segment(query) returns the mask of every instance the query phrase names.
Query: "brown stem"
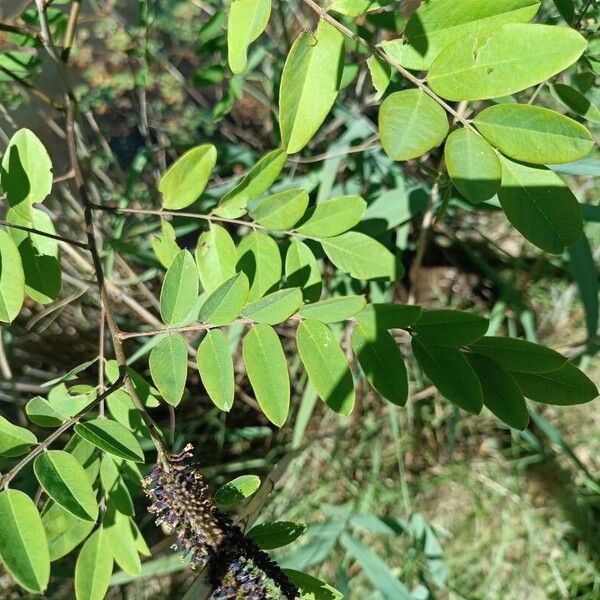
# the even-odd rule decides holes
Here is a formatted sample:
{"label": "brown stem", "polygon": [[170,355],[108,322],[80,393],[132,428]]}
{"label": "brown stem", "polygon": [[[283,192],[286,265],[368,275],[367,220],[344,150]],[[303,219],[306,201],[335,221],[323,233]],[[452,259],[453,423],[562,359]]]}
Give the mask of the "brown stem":
{"label": "brown stem", "polygon": [[87,250],[88,248],[87,243],[81,242],[46,232],[33,228],[12,223],[0,219],[0,225],[19,230],[25,231],[29,233],[38,235],[73,245]]}

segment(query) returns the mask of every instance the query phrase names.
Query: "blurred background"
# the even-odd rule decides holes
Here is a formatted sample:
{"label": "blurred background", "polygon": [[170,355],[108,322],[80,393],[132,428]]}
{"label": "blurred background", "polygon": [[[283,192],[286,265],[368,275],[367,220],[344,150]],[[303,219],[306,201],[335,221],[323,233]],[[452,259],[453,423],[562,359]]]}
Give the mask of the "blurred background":
{"label": "blurred background", "polygon": [[[257,410],[240,363],[236,403],[230,415],[221,414],[205,395],[196,372],[191,370],[185,398],[177,412],[176,445],[193,442],[207,479],[215,486],[244,473],[267,477],[277,460],[287,465],[260,518],[306,522],[309,528],[302,538],[277,555],[283,565],[312,572],[356,600],[392,598],[386,591],[388,577],[398,577],[414,599],[600,599],[600,414],[596,404],[566,408],[536,405],[528,430],[512,433],[488,412],[476,417],[460,412],[437,394],[408,357],[412,397],[405,409],[386,404],[372,392],[362,388],[354,415],[344,420],[320,407],[297,359],[292,359],[293,412],[287,426],[277,432]],[[378,101],[366,67],[364,50],[347,42],[343,90],[332,114],[306,151],[291,158],[274,190],[304,186],[314,199],[346,194],[361,194],[370,204],[360,228],[396,248],[407,274],[390,289],[373,282],[367,290],[372,300],[412,301],[428,307],[470,309],[491,318],[491,332],[536,340],[569,355],[599,383],[598,288],[600,217],[597,156],[563,168],[563,174],[586,210],[586,238],[558,258],[539,252],[510,227],[494,201],[474,207],[456,193],[443,173],[440,148],[418,161],[391,163],[379,146],[376,127]],[[208,141],[217,145],[219,160],[213,180],[196,209],[212,207],[263,154],[279,145],[277,118],[278,86],[285,56],[298,32],[314,28],[315,18],[300,2],[275,0],[267,33],[252,47],[248,71],[233,77],[226,63],[226,11],[221,0],[86,0],[71,59],[83,116],[79,133],[86,151],[84,164],[95,202],[158,208],[157,181],[168,165],[187,148]],[[63,246],[63,287],[59,301],[45,308],[31,304],[0,338],[0,413],[14,415],[31,396],[46,393],[42,383],[97,355],[98,308],[89,267],[74,250]],[[83,232],[83,214],[70,192],[62,117],[46,100],[62,92],[52,70],[13,34],[0,30],[0,63],[27,82],[17,83],[0,70],[0,150],[17,128],[28,126],[45,142],[53,161],[56,186],[46,203],[59,233],[71,238]],[[152,236],[161,232],[158,218],[103,215],[99,224],[117,308],[126,331],[155,316],[162,269],[151,247]],[[194,578],[144,511],[145,501],[137,489],[137,519],[153,551],[139,580],[117,572],[109,599],[180,598]],[[419,2],[403,2],[348,23],[373,42],[394,38]],[[561,76],[591,99],[599,99],[597,84],[600,47],[596,40],[598,61]],[[179,217],[172,221],[180,246],[194,248],[204,223]],[[144,374],[151,340],[143,337],[126,343],[132,366]],[[54,0],[47,11],[56,34],[65,28],[68,2]],[[323,273],[328,292],[347,291],[358,284],[341,274]],[[9,22],[30,4],[19,0],[0,1],[0,22]],[[560,23],[560,2],[543,0],[538,22]],[[537,105],[561,107],[547,86],[535,90]],[[1,576],[1,598],[28,597]],[[593,1],[583,24],[598,30],[598,6]],[[54,586],[51,598],[70,598],[71,587]],[[66,582],[73,572],[72,558],[59,563]],[[33,9],[24,12],[25,23],[37,27]],[[230,234],[239,236],[245,229],[229,227]],[[392,90],[406,85],[394,77]],[[575,2],[578,15],[588,2]],[[238,343],[242,330],[229,334]],[[470,107],[457,107],[468,118]]]}

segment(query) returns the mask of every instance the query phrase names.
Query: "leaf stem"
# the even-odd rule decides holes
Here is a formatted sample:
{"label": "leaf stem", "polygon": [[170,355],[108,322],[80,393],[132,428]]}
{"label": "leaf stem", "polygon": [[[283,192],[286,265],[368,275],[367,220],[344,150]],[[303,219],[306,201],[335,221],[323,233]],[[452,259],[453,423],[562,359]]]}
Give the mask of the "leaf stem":
{"label": "leaf stem", "polygon": [[0,225],[15,229],[24,231],[33,234],[38,235],[73,245],[81,248],[87,250],[88,246],[86,242],[81,242],[43,231],[33,228],[8,222],[0,219]]}

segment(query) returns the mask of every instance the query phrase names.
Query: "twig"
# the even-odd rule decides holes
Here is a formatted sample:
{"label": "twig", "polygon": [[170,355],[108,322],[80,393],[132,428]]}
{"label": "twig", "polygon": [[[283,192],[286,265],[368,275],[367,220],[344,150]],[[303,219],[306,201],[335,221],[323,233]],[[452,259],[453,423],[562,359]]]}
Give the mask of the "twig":
{"label": "twig", "polygon": [[20,77],[4,66],[0,64],[0,71],[9,77],[28,92],[35,96],[56,110],[60,111],[64,110],[64,106],[56,101],[47,94],[24,79]]}
{"label": "twig", "polygon": [[[92,209],[115,213],[116,214],[132,214],[158,216],[160,217],[167,216],[193,218],[213,222],[221,222],[240,225],[249,227],[253,229],[270,232],[275,231],[253,222],[236,219],[225,218],[210,214],[194,213],[182,211],[176,211],[157,209],[124,208],[116,206],[92,204]],[[318,241],[318,238],[310,236],[291,230],[279,230],[275,233]]]}
{"label": "twig", "polygon": [[50,446],[50,444],[60,437],[64,433],[77,423],[84,415],[101,402],[108,396],[122,387],[126,376],[126,371],[122,368],[120,376],[106,391],[98,396],[93,403],[84,408],[76,415],[66,421],[43,441],[36,446],[31,452],[24,457],[8,472],[0,479],[0,487],[6,488],[19,471]]}
{"label": "twig", "polygon": [[29,227],[8,222],[0,219],[0,225],[15,229],[24,231],[33,234],[38,235],[66,243],[75,246],[79,247],[83,249],[88,249],[88,244],[74,240]]}

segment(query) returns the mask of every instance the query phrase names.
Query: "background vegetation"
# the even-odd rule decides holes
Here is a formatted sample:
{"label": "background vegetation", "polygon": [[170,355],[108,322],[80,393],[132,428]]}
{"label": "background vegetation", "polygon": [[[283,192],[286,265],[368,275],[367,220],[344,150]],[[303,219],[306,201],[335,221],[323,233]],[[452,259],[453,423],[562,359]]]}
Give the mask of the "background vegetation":
{"label": "background vegetation", "polygon": [[[528,429],[513,432],[488,412],[471,416],[444,400],[409,359],[410,401],[404,409],[385,402],[362,384],[354,414],[344,419],[319,404],[296,358],[291,364],[294,419],[279,431],[258,410],[243,368],[236,371],[235,410],[223,414],[211,403],[192,369],[173,432],[175,448],[192,441],[211,485],[217,486],[242,473],[267,477],[276,462],[285,464],[278,492],[267,501],[261,519],[307,522],[308,530],[300,540],[275,554],[284,566],[310,571],[354,599],[381,598],[390,573],[403,583],[411,598],[600,599],[600,418],[595,404],[565,408],[536,404]],[[456,308],[490,316],[491,332],[538,341],[573,358],[595,383],[600,381],[598,322],[599,162],[594,155],[560,170],[584,208],[586,241],[555,257],[541,251],[522,238],[493,204],[472,208],[444,176],[439,148],[419,160],[392,162],[379,145],[376,125],[379,97],[372,84],[363,48],[349,43],[340,96],[329,118],[307,148],[290,158],[273,192],[302,185],[316,200],[344,194],[360,194],[369,204],[360,229],[396,245],[407,273],[394,286],[392,299],[433,308]],[[213,206],[265,153],[279,145],[276,107],[283,64],[293,40],[301,31],[315,28],[315,15],[299,2],[276,1],[265,33],[252,47],[246,72],[233,76],[227,65],[226,12],[220,0],[146,0],[123,2],[94,0],[84,3],[71,63],[83,118],[80,132],[86,175],[94,203],[156,208],[159,177],[183,151],[204,141],[217,145],[219,161],[198,209]],[[30,301],[0,339],[0,413],[25,425],[22,407],[33,395],[47,395],[46,382],[98,355],[97,300],[88,293],[93,280],[88,263],[70,247],[62,244],[63,285],[58,300],[45,308]],[[0,73],[0,148],[20,126],[34,130],[52,155],[56,187],[45,203],[60,235],[71,239],[84,230],[84,215],[71,190],[62,121],[46,100],[61,91],[44,61],[0,27],[0,66],[21,71],[26,85]],[[114,299],[126,330],[134,330],[140,322],[155,324],[163,270],[151,245],[161,222],[151,216],[106,215],[97,220]],[[168,549],[169,544],[147,515],[138,522],[152,550],[139,579],[117,572],[107,598],[179,598],[195,578]],[[537,22],[575,26],[592,42],[586,60],[551,83],[568,84],[598,103],[598,2],[543,1]],[[395,37],[420,2],[408,1],[344,22],[372,42]],[[203,222],[179,216],[171,221],[180,247],[194,250]],[[556,88],[545,84],[517,95],[518,100],[564,110]],[[47,598],[72,598],[73,558],[60,562],[57,581]],[[144,337],[126,341],[132,366],[145,372],[152,341]],[[54,1],[47,11],[56,37],[68,28],[68,2]],[[329,293],[351,293],[355,283],[334,269],[323,275]],[[3,0],[0,22],[13,23],[26,3]],[[5,574],[0,579],[2,598],[28,598]],[[369,286],[371,300],[390,299],[382,285]],[[36,493],[33,473],[24,472],[19,485]],[[97,384],[93,367],[80,374],[78,383]],[[32,8],[21,19],[31,29],[38,25]],[[159,423],[169,430],[169,411],[157,412]],[[598,115],[585,123],[597,138]],[[391,89],[406,87],[400,76],[392,76]],[[237,241],[246,230],[242,226],[228,228]],[[464,102],[455,108],[467,119],[470,109]],[[136,505],[144,515],[145,500],[137,491]],[[230,337],[234,343],[242,337],[241,326]]]}

